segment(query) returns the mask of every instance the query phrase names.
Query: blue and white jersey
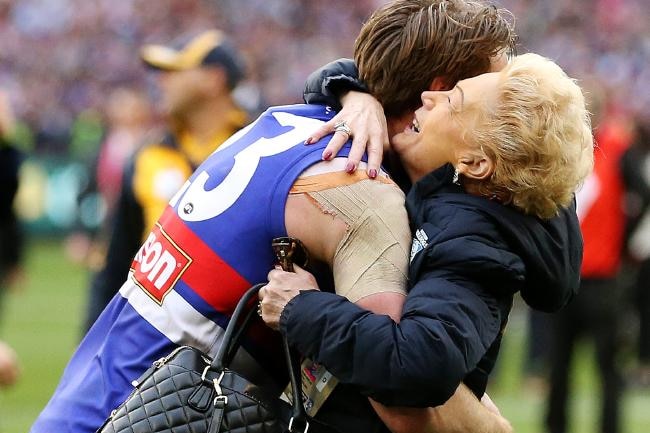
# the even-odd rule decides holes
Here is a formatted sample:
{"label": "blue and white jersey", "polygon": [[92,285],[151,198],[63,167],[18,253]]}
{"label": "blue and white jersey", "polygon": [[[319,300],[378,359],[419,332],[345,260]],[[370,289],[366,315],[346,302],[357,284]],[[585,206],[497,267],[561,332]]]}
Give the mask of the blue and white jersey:
{"label": "blue and white jersey", "polygon": [[[233,136],[204,162],[174,197],[134,259],[128,279],[83,340],[66,368],[58,388],[32,428],[32,433],[93,433],[132,390],[131,381],[138,378],[153,362],[180,345],[192,345],[213,356],[218,350],[227,321],[241,295],[253,284],[264,281],[274,262],[271,240],[286,235],[284,208],[289,191],[296,178],[308,167],[320,161],[327,139],[309,147],[303,144],[307,137],[335,114],[327,106],[297,105],[271,108],[250,125]],[[277,336],[260,322],[250,332],[238,357],[241,365],[262,363],[267,371],[282,366]]]}

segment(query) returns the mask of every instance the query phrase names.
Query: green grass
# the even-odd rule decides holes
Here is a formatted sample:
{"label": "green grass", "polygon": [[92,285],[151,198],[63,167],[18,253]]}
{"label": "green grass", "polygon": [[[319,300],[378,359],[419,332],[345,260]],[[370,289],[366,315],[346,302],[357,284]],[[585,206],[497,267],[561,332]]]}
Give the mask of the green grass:
{"label": "green grass", "polygon": [[85,298],[86,274],[85,270],[66,261],[62,246],[59,242],[49,240],[32,242],[26,256],[27,286],[23,292],[9,294],[4,306],[0,337],[7,341],[18,353],[23,370],[20,382],[13,388],[0,392],[0,433],[25,433],[52,393],[67,361],[78,342]]}
{"label": "green grass", "polygon": [[[526,387],[522,376],[525,330],[524,315],[521,310],[515,309],[510,319],[503,344],[498,371],[491,384],[488,391],[499,407],[501,411],[511,422],[517,433],[544,433],[543,422],[546,395],[544,390]],[[566,368],[571,368],[570,383],[571,394],[569,399],[570,427],[568,433],[597,433],[599,429],[600,390],[592,345],[584,341],[577,348],[573,365]],[[629,390],[624,393],[622,411],[622,433],[650,433],[650,391],[646,390]]]}
{"label": "green grass", "polygon": [[[87,274],[84,269],[67,261],[61,243],[55,240],[36,240],[31,243],[28,251],[26,267],[28,278],[26,290],[22,293],[11,294],[5,302],[0,336],[17,350],[22,364],[23,373],[20,381],[14,388],[0,391],[0,433],[25,433],[52,393],[67,361],[79,340],[80,325],[86,300]],[[543,433],[541,423],[544,405],[543,393],[524,388],[520,376],[524,334],[523,314],[516,309],[512,315],[502,350],[499,372],[488,391],[518,433]],[[590,346],[584,345],[579,349],[572,375],[573,391],[571,400],[572,416],[572,433],[597,433],[599,393]],[[626,392],[624,403],[624,433],[650,433],[650,391]]]}

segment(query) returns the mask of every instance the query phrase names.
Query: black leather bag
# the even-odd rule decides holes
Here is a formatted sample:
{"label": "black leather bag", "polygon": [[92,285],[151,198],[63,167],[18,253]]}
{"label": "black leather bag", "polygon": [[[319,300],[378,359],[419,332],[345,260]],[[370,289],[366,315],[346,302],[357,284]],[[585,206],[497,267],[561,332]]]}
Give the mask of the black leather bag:
{"label": "black leather bag", "polygon": [[276,433],[318,431],[324,432],[330,430],[307,417],[301,398],[299,362],[291,353],[287,341],[283,340],[285,354],[294,397],[291,405],[229,368],[230,362],[239,345],[239,339],[255,311],[248,311],[245,319],[240,323],[249,302],[257,293],[262,284],[258,284],[247,291],[238,304],[226,329],[221,347],[213,360],[197,349],[187,346],[179,347],[167,356],[155,362],[138,380],[134,381],[135,389],[122,405],[113,411],[97,433]]}

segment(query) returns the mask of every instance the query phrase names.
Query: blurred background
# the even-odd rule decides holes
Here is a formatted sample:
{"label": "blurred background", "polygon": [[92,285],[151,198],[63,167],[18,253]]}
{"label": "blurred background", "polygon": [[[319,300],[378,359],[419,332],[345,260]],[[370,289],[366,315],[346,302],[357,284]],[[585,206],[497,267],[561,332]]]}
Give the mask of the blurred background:
{"label": "blurred background", "polygon": [[[103,252],[93,241],[104,220],[110,188],[97,188],[96,162],[101,147],[118,124],[128,130],[157,128],[162,116],[157,107],[158,95],[152,77],[139,60],[138,49],[144,42],[166,43],[182,35],[217,26],[230,35],[246,59],[249,74],[234,92],[239,103],[254,116],[267,106],[301,102],[304,80],[311,71],[337,57],[351,57],[354,39],[367,15],[386,1],[374,0],[155,0],[0,0],[0,92],[13,113],[12,128],[0,128],[6,140],[25,154],[15,208],[27,239],[20,270],[4,290],[0,313],[0,338],[16,351],[22,374],[13,386],[0,389],[0,433],[25,433],[49,398],[68,359],[82,335],[82,324],[88,293],[89,273],[99,265]],[[532,51],[551,57],[582,84],[589,96],[599,148],[596,155],[608,163],[621,190],[605,198],[623,223],[620,239],[610,250],[595,251],[595,262],[605,254],[614,265],[605,277],[616,283],[610,289],[616,293],[616,344],[615,365],[598,368],[600,360],[593,339],[577,339],[573,357],[563,368],[569,372],[568,411],[570,432],[592,433],[599,431],[603,371],[616,369],[621,379],[621,432],[650,433],[650,334],[645,334],[650,283],[646,276],[650,246],[650,157],[650,3],[646,0],[503,0],[497,3],[515,13],[520,53]],[[531,316],[525,306],[518,301],[511,317],[499,365],[488,391],[518,432],[543,432],[554,370],[549,355],[555,318]],[[594,230],[594,242],[611,235]],[[584,277],[604,277],[597,271]]]}

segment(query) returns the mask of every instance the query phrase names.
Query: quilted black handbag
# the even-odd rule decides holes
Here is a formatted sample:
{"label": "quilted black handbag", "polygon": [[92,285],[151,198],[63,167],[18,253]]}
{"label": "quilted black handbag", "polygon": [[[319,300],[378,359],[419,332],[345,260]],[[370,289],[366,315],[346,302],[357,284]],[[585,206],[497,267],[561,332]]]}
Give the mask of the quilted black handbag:
{"label": "quilted black handbag", "polygon": [[263,284],[258,284],[247,291],[238,304],[226,329],[221,347],[213,360],[197,349],[187,346],[179,347],[167,356],[155,362],[138,380],[134,381],[135,388],[128,398],[116,409],[99,429],[97,433],[263,433],[306,432],[319,432],[332,431],[307,417],[301,398],[299,378],[299,360],[293,357],[285,338],[283,343],[292,389],[293,401],[291,405],[229,368],[230,362],[239,345],[239,340],[254,312],[249,310],[244,320],[240,323],[249,302],[257,293]]}

